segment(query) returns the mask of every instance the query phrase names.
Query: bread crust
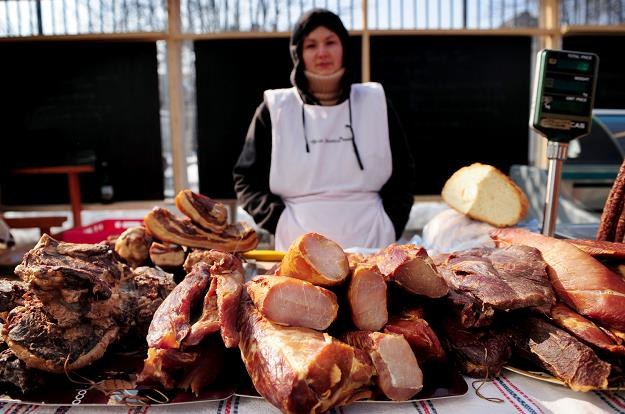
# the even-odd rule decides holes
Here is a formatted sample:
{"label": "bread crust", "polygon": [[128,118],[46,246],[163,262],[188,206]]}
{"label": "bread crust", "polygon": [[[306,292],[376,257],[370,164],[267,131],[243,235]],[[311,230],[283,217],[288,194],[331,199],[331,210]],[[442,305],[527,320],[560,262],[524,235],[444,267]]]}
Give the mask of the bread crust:
{"label": "bread crust", "polygon": [[[483,164],[478,162],[461,168],[455,172],[446,182],[441,193],[443,200],[451,207],[458,212],[467,216],[472,219],[485,222],[497,227],[506,227],[514,225],[525,217],[529,207],[529,203],[526,195],[512,179],[497,168],[487,164]],[[466,174],[473,169],[482,168],[487,167],[503,181],[515,194],[520,206],[519,214],[515,218],[512,223],[503,223],[497,222],[487,217],[477,215],[470,211],[462,211],[448,196],[448,184],[455,180],[460,179],[463,174]]]}

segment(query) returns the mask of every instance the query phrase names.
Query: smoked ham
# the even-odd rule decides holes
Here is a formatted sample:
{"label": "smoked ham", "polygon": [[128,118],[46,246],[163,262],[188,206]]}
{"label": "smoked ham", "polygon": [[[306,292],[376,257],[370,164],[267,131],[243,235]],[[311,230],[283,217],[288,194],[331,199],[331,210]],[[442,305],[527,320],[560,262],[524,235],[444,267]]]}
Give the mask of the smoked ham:
{"label": "smoked ham", "polygon": [[156,207],[144,217],[144,223],[149,232],[156,238],[164,242],[173,243],[183,246],[206,249],[216,249],[228,252],[240,252],[254,249],[258,243],[256,233],[253,228],[243,222],[228,225],[223,232],[218,234],[206,231],[193,224],[190,219],[180,219],[175,216],[165,208]]}
{"label": "smoked ham", "polygon": [[388,334],[377,332],[353,331],[346,334],[343,338],[347,343],[368,353],[377,372],[377,383],[382,392],[390,399],[398,401],[404,401],[409,399],[421,390],[423,386],[423,375],[411,347],[402,335]]}
{"label": "smoked ham", "polygon": [[491,236],[500,243],[506,243],[536,247],[541,253],[544,260],[550,266],[549,275],[552,285],[559,297],[578,312],[598,322],[603,326],[620,330],[625,330],[625,282],[620,276],[613,272],[591,256],[566,241],[556,239],[517,228],[495,230]]}
{"label": "smoked ham", "polygon": [[581,250],[596,258],[615,259],[621,260],[625,259],[625,243],[621,243],[605,241],[575,239],[577,240],[566,240]]}
{"label": "smoked ham", "polygon": [[385,325],[388,319],[387,300],[387,287],[384,278],[375,265],[360,264],[355,267],[350,280],[347,297],[349,305],[351,310],[352,320],[357,329],[361,330],[378,331]]}
{"label": "smoked ham", "polygon": [[333,286],[341,284],[349,274],[349,266],[347,257],[341,247],[336,243],[317,233],[305,233],[293,242],[289,248],[280,265],[278,272],[279,275],[288,276],[304,280],[319,286]]}
{"label": "smoked ham", "polygon": [[438,337],[429,324],[423,317],[423,312],[422,308],[411,308],[403,310],[400,314],[392,316],[384,327],[384,332],[403,335],[410,345],[419,363],[427,361],[443,361],[445,358],[445,352]]}
{"label": "smoked ham", "polygon": [[375,371],[368,357],[361,351],[334,339],[328,335],[308,328],[282,326],[271,322],[260,313],[249,299],[242,301],[239,323],[241,337],[239,344],[242,359],[256,389],[262,396],[284,413],[322,413],[335,406],[340,406],[356,400],[370,397],[371,393],[367,388]]}
{"label": "smoked ham", "polygon": [[203,229],[211,232],[220,233],[224,231],[227,225],[228,213],[227,207],[223,204],[203,195],[195,193],[188,189],[178,192],[175,202],[177,208],[197,225]]}
{"label": "smoked ham", "polygon": [[246,286],[247,292],[258,310],[270,321],[283,325],[304,327],[319,330],[326,330],[336,317],[338,312],[338,306],[336,296],[333,292],[305,281],[289,277],[281,276],[264,275],[253,278]]}
{"label": "smoked ham", "polygon": [[554,324],[565,330],[582,341],[599,349],[623,355],[625,355],[625,346],[617,343],[618,339],[611,333],[602,329],[591,321],[585,318],[562,303],[558,303],[552,308],[549,316]]}
{"label": "smoked ham", "polygon": [[394,243],[369,258],[369,262],[376,265],[387,281],[395,282],[410,293],[421,295],[432,298],[436,298],[444,296],[448,293],[448,287],[445,281],[437,271],[436,267],[424,248],[412,244],[404,245]]}
{"label": "smoked ham", "polygon": [[564,382],[572,389],[576,391],[588,391],[607,387],[611,366],[597,357],[593,350],[566,332],[556,327],[550,323],[538,317],[528,317],[520,320],[510,330],[510,336],[517,355],[536,363]]}

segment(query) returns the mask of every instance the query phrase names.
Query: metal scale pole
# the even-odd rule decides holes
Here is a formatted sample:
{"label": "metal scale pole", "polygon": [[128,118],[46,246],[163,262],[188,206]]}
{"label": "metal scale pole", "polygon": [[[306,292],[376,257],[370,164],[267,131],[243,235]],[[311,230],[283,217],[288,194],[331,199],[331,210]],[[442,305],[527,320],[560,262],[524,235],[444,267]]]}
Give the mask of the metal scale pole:
{"label": "metal scale pole", "polygon": [[547,146],[548,172],[545,204],[544,209],[542,231],[542,235],[554,236],[557,218],[560,185],[563,161],[567,159],[568,142],[559,142],[549,140]]}

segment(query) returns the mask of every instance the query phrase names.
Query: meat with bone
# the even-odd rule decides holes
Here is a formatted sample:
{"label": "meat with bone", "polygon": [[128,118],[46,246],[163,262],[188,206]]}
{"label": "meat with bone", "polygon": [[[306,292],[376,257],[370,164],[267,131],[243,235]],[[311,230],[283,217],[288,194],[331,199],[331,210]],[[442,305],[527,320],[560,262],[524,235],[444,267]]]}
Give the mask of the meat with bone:
{"label": "meat with bone", "polygon": [[557,303],[551,310],[549,315],[553,323],[557,326],[565,330],[583,342],[602,350],[621,355],[625,355],[625,346],[619,343],[618,338],[608,331],[604,330],[589,320],[580,315],[562,303]]}
{"label": "meat with bone", "polygon": [[191,325],[191,329],[186,337],[182,342],[185,347],[198,344],[208,335],[219,330],[219,311],[217,307],[217,279],[213,278],[210,283],[210,287],[204,296],[204,301],[202,305],[202,313],[199,319]]}
{"label": "meat with bone", "polygon": [[524,358],[538,364],[555,376],[563,381],[572,389],[578,391],[607,388],[611,365],[599,359],[592,349],[579,341],[571,335],[540,318],[531,316],[526,318],[520,319],[516,322],[514,328],[510,328],[512,342],[517,353]]}
{"label": "meat with bone", "polygon": [[397,315],[393,315],[384,327],[384,332],[403,335],[411,347],[417,359],[420,364],[427,361],[443,361],[445,358],[445,352],[438,337],[429,324],[424,318],[423,308],[411,308],[404,310]]}
{"label": "meat with bone", "polygon": [[339,285],[346,279],[349,273],[349,266],[347,258],[341,247],[336,243],[317,233],[305,233],[294,241],[289,248],[281,263],[277,274],[284,276],[288,276],[307,281],[316,285],[325,287]]}
{"label": "meat with bone", "polygon": [[192,220],[195,224],[208,231],[216,233],[220,233],[224,231],[227,225],[228,211],[225,205],[203,195],[195,193],[188,189],[179,192],[175,199],[176,207],[184,214]]}
{"label": "meat with bone", "polygon": [[[16,267],[15,272],[21,279],[29,284],[29,288],[46,307],[46,312],[50,313],[59,326],[70,326],[78,323],[90,312],[93,305],[111,298],[113,294],[113,287],[118,285],[122,279],[131,271],[115,259],[112,251],[104,244],[95,245],[66,243],[60,242],[44,234],[35,247],[26,254],[21,264]],[[114,300],[110,304],[119,304],[119,300]]]}
{"label": "meat with bone", "polygon": [[141,227],[132,227],[125,230],[117,239],[115,243],[115,252],[132,267],[137,267],[147,262],[149,255],[149,249],[152,242],[152,238],[144,227],[140,226]]}
{"label": "meat with bone", "polygon": [[492,326],[479,329],[465,329],[452,318],[448,318],[442,322],[442,339],[447,352],[454,360],[459,369],[464,373],[475,378],[491,378],[497,376],[511,357],[512,353],[510,341],[506,333]]}
{"label": "meat with bone", "polygon": [[529,307],[537,309],[543,312],[547,312],[555,301],[555,296],[550,284],[547,272],[547,265],[542,259],[539,251],[535,248],[524,246],[510,246],[505,248],[479,248],[453,253],[439,266],[439,270],[451,288],[458,293],[474,297],[482,304],[482,308],[490,307],[505,311]]}
{"label": "meat with bone", "polygon": [[369,263],[375,264],[387,281],[393,281],[409,292],[415,294],[421,295],[432,298],[438,298],[444,296],[448,293],[448,287],[445,281],[437,271],[436,267],[424,248],[413,245],[401,245],[393,243],[372,256],[368,259]]}
{"label": "meat with bone", "polygon": [[0,279],[0,322],[6,318],[6,314],[12,309],[17,306],[23,305],[24,302],[23,297],[27,290],[27,284],[21,281],[13,280]]}
{"label": "meat with bone", "polygon": [[362,330],[377,331],[383,328],[388,319],[387,298],[387,287],[384,278],[375,265],[365,264],[359,264],[353,270],[348,289],[347,298],[351,312],[352,320],[357,329]]}
{"label": "meat with bone", "polygon": [[575,239],[577,240],[565,240],[579,249],[596,258],[611,259],[617,259],[621,260],[625,259],[625,243],[620,243],[605,241]]}
{"label": "meat with bone", "polygon": [[182,266],[185,260],[185,250],[180,246],[175,244],[165,243],[153,242],[149,249],[149,255],[153,264],[164,269],[170,269],[180,267]]}
{"label": "meat with bone", "polygon": [[254,278],[245,285],[248,294],[258,310],[270,321],[283,325],[304,327],[319,330],[326,330],[336,318],[338,311],[338,305],[336,295],[331,291],[302,280],[284,276],[265,275]]}
{"label": "meat with bone", "polygon": [[269,322],[256,308],[248,298],[242,302],[239,323],[241,338],[239,345],[242,359],[256,389],[265,398],[284,413],[322,413],[335,406],[344,405],[355,400],[369,397],[371,394],[366,388],[370,383],[374,370],[368,357],[364,353],[325,334],[311,329],[298,327],[286,327]]}
{"label": "meat with bone", "polygon": [[[102,357],[108,346],[118,338],[119,328],[112,318],[99,321],[98,325],[86,321],[67,327],[60,327],[46,310],[43,304],[35,297],[31,297],[26,300],[24,305],[13,309],[9,314],[3,332],[7,344],[19,359],[25,362],[28,367],[55,373],[60,373],[77,369],[88,365]],[[107,327],[103,322],[109,322]]]}
{"label": "meat with bone", "polygon": [[25,363],[18,358],[12,350],[8,348],[0,337],[0,395],[6,393],[18,395],[23,395],[44,388],[49,379],[46,373],[44,372],[28,368]]}
{"label": "meat with bone", "polygon": [[138,267],[133,270],[133,277],[127,282],[131,284],[131,294],[136,297],[135,329],[140,337],[145,338],[154,315],[156,311],[163,301],[172,291],[176,287],[172,275],[154,267],[145,267]]}
{"label": "meat with bone", "polygon": [[146,339],[149,347],[163,349],[179,349],[182,342],[191,330],[191,308],[199,299],[204,297],[211,281],[210,268],[206,263],[199,263],[172,291],[161,304],[154,314]]}
{"label": "meat with bone", "polygon": [[398,401],[404,401],[409,399],[421,390],[423,386],[423,375],[411,347],[402,335],[382,333],[378,332],[354,331],[347,333],[344,337],[345,342],[368,353],[377,372],[377,384],[383,393],[390,399]]}
{"label": "meat with bone", "polygon": [[253,249],[257,246],[258,242],[254,229],[245,223],[237,223],[229,225],[219,234],[206,231],[193,224],[189,219],[179,219],[166,209],[162,208],[156,207],[144,217],[144,223],[150,233],[156,238],[164,242],[172,243],[184,246],[206,249],[216,249],[228,252],[236,252],[247,251]]}
{"label": "meat with bone", "polygon": [[500,243],[508,243],[516,245],[525,245],[537,248],[541,253],[544,260],[550,266],[549,275],[552,285],[560,299],[576,310],[577,312],[598,322],[603,326],[620,330],[625,330],[625,280],[592,257],[566,241],[532,233],[522,228],[497,229],[491,236]]}

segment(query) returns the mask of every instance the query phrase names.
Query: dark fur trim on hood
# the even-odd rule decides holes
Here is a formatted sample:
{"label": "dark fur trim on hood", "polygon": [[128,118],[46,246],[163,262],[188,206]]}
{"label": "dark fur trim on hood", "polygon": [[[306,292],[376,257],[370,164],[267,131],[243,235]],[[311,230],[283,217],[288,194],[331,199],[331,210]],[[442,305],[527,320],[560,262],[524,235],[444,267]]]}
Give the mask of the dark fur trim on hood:
{"label": "dark fur trim on hood", "polygon": [[310,93],[307,79],[304,73],[304,65],[302,57],[302,44],[304,39],[308,34],[319,26],[323,26],[334,32],[338,36],[343,48],[343,65],[345,72],[341,80],[341,84],[342,92],[339,98],[339,103],[343,101],[349,97],[352,80],[352,71],[349,56],[349,33],[338,16],[330,11],[325,9],[317,8],[304,13],[299,19],[295,25],[292,32],[290,42],[290,52],[294,66],[290,76],[291,84],[296,87],[305,103],[310,104],[319,104],[318,100]]}

